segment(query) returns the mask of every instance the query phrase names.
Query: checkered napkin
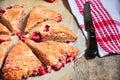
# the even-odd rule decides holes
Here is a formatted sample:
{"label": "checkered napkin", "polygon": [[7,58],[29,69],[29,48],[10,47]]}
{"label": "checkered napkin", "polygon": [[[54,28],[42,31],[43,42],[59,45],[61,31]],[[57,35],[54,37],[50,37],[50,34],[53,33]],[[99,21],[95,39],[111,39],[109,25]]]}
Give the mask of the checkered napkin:
{"label": "checkered napkin", "polygon": [[99,54],[101,57],[112,54],[120,54],[120,0],[68,0],[69,5],[74,16],[76,17],[77,21],[85,36],[86,37],[87,37],[87,33],[85,29],[83,15],[83,8],[84,8],[83,6],[86,1],[89,1],[90,2],[92,18],[95,29],[96,38],[97,42],[98,50]]}

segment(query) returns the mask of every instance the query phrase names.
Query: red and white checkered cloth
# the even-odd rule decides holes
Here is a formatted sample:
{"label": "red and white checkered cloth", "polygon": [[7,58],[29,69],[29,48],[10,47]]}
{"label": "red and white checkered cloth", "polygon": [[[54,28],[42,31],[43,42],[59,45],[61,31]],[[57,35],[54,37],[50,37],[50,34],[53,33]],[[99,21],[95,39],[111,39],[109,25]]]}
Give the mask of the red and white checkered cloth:
{"label": "red and white checkered cloth", "polygon": [[87,38],[87,33],[86,33],[84,25],[83,12],[83,8],[84,8],[83,6],[86,1],[89,1],[90,2],[91,10],[92,17],[95,29],[97,43],[98,47],[99,55],[102,57],[106,55],[118,53],[116,54],[120,54],[120,0],[68,0],[68,2],[70,6],[71,10],[73,14],[76,18],[80,26],[80,27]]}

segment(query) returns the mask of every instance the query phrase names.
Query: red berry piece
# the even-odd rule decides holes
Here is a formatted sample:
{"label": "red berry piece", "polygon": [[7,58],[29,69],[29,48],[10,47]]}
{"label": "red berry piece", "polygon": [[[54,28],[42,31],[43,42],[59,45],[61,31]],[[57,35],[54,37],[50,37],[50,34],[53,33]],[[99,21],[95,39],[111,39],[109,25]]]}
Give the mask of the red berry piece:
{"label": "red berry piece", "polygon": [[75,56],[71,55],[72,56],[68,56],[66,59],[66,61],[67,63],[73,61],[75,58]]}
{"label": "red berry piece", "polygon": [[1,17],[5,12],[5,10],[4,9],[0,9],[0,19]]}
{"label": "red berry piece", "polygon": [[69,41],[64,42],[68,44],[71,42]]}
{"label": "red berry piece", "polygon": [[40,33],[38,32],[34,32],[30,37],[30,39],[35,41],[36,42],[41,42],[42,39]]}
{"label": "red berry piece", "polygon": [[63,66],[63,64],[59,61],[54,67],[53,65],[53,69],[56,71],[60,70]]}
{"label": "red berry piece", "polygon": [[40,75],[45,75],[46,73],[43,67],[41,65],[38,69]]}
{"label": "red berry piece", "polygon": [[51,2],[51,3],[55,1],[56,0],[47,0],[45,1]]}
{"label": "red berry piece", "polygon": [[4,9],[0,9],[0,13],[3,13],[1,14],[5,13],[5,10]]}
{"label": "red berry piece", "polygon": [[59,14],[57,22],[61,22],[62,20],[62,16]]}
{"label": "red berry piece", "polygon": [[43,31],[45,32],[49,31],[49,27],[51,26],[47,25],[45,26]]}
{"label": "red berry piece", "polygon": [[23,35],[20,31],[18,34],[17,32],[17,35],[19,39],[20,40],[24,41],[24,33]]}
{"label": "red berry piece", "polygon": [[0,44],[5,41],[1,39],[0,40]]}

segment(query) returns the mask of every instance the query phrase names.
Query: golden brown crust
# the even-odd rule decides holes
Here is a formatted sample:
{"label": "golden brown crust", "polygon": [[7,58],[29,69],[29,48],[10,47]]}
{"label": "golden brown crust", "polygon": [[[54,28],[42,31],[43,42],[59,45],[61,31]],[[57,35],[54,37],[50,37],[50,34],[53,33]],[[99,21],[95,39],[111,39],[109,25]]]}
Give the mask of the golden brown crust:
{"label": "golden brown crust", "polygon": [[[40,60],[46,65],[49,65],[51,66],[57,64],[58,61],[56,58],[53,54],[57,54],[60,55],[61,54],[56,51],[53,52],[53,50],[48,47],[47,45],[44,44],[42,41],[40,44],[39,43],[37,44],[30,40],[28,40],[29,39],[25,40],[25,42],[36,54],[38,56],[38,58],[40,58]],[[43,47],[43,46],[45,46]],[[43,44],[42,43],[43,43]],[[34,46],[35,45],[35,46]],[[43,47],[43,48],[42,47]],[[44,47],[45,47],[45,48]],[[44,49],[43,48],[44,48]]]}
{"label": "golden brown crust", "polygon": [[10,33],[10,31],[5,27],[7,26],[5,26],[0,23],[0,34],[5,34],[9,35]]}
{"label": "golden brown crust", "polygon": [[5,27],[7,26],[5,26],[0,23],[0,43],[4,41],[7,41],[11,40],[11,36],[9,35],[11,34],[10,31]]}
{"label": "golden brown crust", "polygon": [[2,34],[0,36],[0,42],[3,41],[7,41],[11,40],[11,36],[10,35],[6,35]]}
{"label": "golden brown crust", "polygon": [[37,24],[42,22],[46,20],[52,20],[59,21],[60,14],[43,6],[37,6],[33,7],[33,8],[29,16],[25,30],[25,32],[27,32],[33,27]]}
{"label": "golden brown crust", "polygon": [[4,79],[7,80],[21,80],[23,76],[25,78],[26,78],[32,75],[34,70],[41,65],[41,63],[37,58],[28,47],[28,46],[21,41],[20,41],[11,49],[10,53],[9,53],[4,65],[2,70]]}
{"label": "golden brown crust", "polygon": [[[57,21],[49,20],[51,21],[46,21],[39,24],[34,27],[29,33],[26,37],[27,37],[34,33],[35,32],[40,32],[42,40],[43,41],[52,40],[62,42],[70,41],[71,42],[76,41],[77,37],[77,35],[71,30],[66,26],[60,23],[55,22]],[[47,25],[48,27],[48,31],[45,31],[46,27]]]}
{"label": "golden brown crust", "polygon": [[4,60],[6,56],[14,44],[12,40],[8,41],[6,41],[1,43],[0,46],[0,68],[1,68]]}
{"label": "golden brown crust", "polygon": [[46,65],[55,66],[59,60],[60,57],[65,54],[70,55],[72,55],[77,56],[77,55],[79,51],[78,49],[71,45],[69,45],[65,43],[61,43],[53,41],[48,41],[44,42],[36,43],[34,41],[27,39],[26,38],[25,42],[36,54],[41,61]]}
{"label": "golden brown crust", "polygon": [[26,14],[25,9],[25,5],[13,5],[12,8],[8,9],[7,8],[5,12],[2,16],[1,19],[4,24],[13,32],[11,33],[16,33],[20,32],[21,26],[24,18]]}

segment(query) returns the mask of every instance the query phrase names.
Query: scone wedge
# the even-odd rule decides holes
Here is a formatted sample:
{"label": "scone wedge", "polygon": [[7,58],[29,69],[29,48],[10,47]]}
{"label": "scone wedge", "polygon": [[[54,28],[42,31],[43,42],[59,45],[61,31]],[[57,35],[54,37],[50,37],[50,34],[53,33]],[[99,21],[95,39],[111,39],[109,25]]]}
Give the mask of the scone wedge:
{"label": "scone wedge", "polygon": [[23,20],[25,17],[26,14],[25,7],[26,9],[25,5],[15,5],[11,6],[11,8],[6,9],[4,14],[1,16],[1,20],[3,24],[4,24],[10,29],[13,34],[15,34],[19,32],[20,32]]}
{"label": "scone wedge", "polygon": [[48,41],[37,43],[32,40],[28,39],[26,39],[25,42],[33,51],[38,57],[42,62],[44,64],[47,66],[51,67],[52,68],[57,71],[58,70],[59,70],[63,67],[64,67],[65,64],[74,60],[76,57],[79,51],[77,48],[71,45],[64,43],[57,42],[53,41]]}
{"label": "scone wedge", "polygon": [[39,72],[39,68],[42,68],[40,60],[35,56],[31,50],[26,44],[21,41],[20,41],[16,44],[14,44],[16,45],[12,48],[7,57],[4,65],[2,70],[3,78],[6,80],[21,80],[22,78],[26,78],[33,75],[34,73]]}
{"label": "scone wedge", "polygon": [[54,20],[58,22],[60,22],[62,19],[61,15],[53,10],[46,8],[48,7],[42,6],[34,6],[32,9],[28,18],[25,30],[25,32],[29,32],[30,29],[39,23],[40,23],[47,20]]}
{"label": "scone wedge", "polygon": [[29,38],[37,42],[51,40],[61,42],[69,42],[67,41],[72,42],[73,42],[77,40],[77,35],[69,28],[61,23],[57,23],[56,21],[50,20],[48,21],[47,21],[40,23],[33,28],[32,27],[32,31],[31,29],[30,32],[24,37]]}

